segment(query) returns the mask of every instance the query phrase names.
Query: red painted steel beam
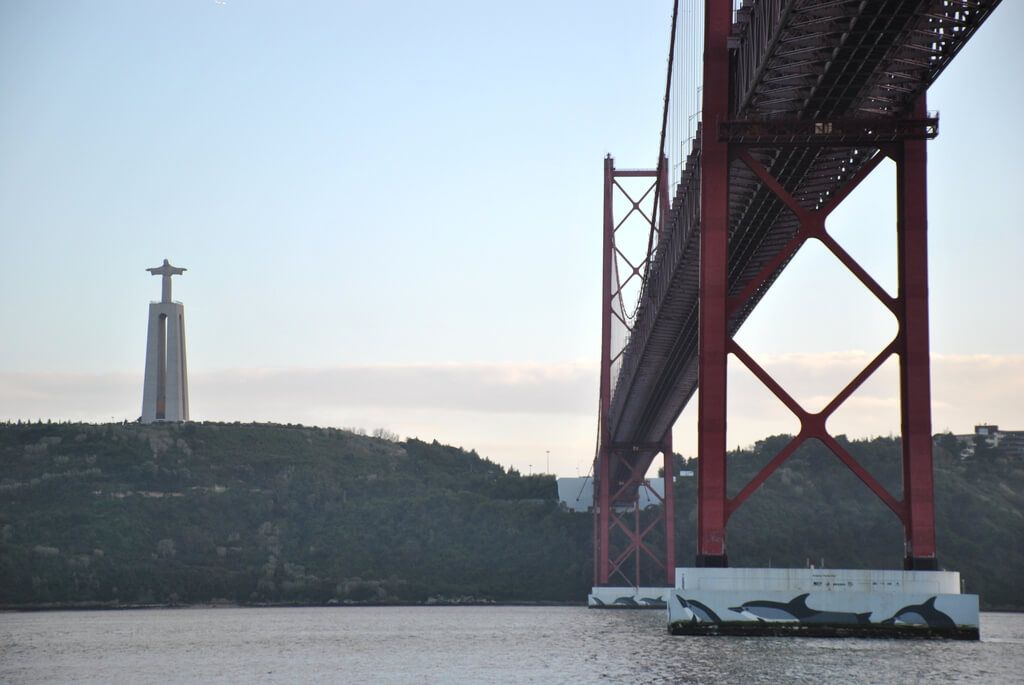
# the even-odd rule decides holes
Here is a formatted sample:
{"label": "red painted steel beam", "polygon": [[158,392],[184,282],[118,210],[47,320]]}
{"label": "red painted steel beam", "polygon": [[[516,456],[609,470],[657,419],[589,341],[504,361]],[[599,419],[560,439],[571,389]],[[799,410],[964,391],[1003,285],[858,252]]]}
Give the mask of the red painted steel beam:
{"label": "red painted steel beam", "polygon": [[613,174],[617,177],[652,177],[656,178],[658,174],[657,169],[653,170],[616,170]]}
{"label": "red painted steel beam", "polygon": [[824,409],[816,413],[808,412],[794,399],[736,342],[732,340],[729,350],[782,402],[795,414],[801,425],[800,431],[728,504],[728,512],[730,516],[807,439],[814,438],[819,440],[901,519],[905,521],[905,506],[897,500],[832,437],[826,426],[826,421],[894,352],[895,341],[882,350],[863,370],[848,383]]}
{"label": "red painted steel beam", "polygon": [[[623,217],[615,227],[616,232],[620,228],[625,221],[635,211],[641,214],[648,224],[653,224],[653,220],[643,210],[641,205],[651,193],[656,191],[658,183],[655,181],[647,188],[639,200],[634,200],[627,190],[618,182],[613,180],[614,185],[630,202],[632,206],[631,210]],[[613,179],[623,175],[621,172],[613,172]]]}
{"label": "red painted steel beam", "polygon": [[[734,341],[729,340],[728,349],[800,419],[801,430],[727,505],[726,519],[809,438],[819,439],[877,496],[901,519],[905,526],[907,555],[904,564],[909,568],[936,568],[934,548],[934,521],[927,327],[926,152],[924,140],[908,140],[884,146],[884,153],[898,162],[898,207],[899,295],[894,299],[830,236],[825,227],[825,219],[885,157],[877,154],[856,172],[842,189],[817,211],[807,210],[746,149],[736,149],[735,154],[795,215],[801,226],[779,253],[742,291],[727,302],[730,315],[736,311],[809,239],[817,238],[899,319],[900,335],[884,349],[817,415],[806,411]],[[828,433],[825,423],[844,401],[894,353],[900,356],[904,486],[903,501],[898,501]],[[924,99],[917,103],[918,112],[925,111]]]}
{"label": "red painted steel beam", "polygon": [[728,300],[728,312],[730,317],[743,306],[749,298],[769,281],[781,266],[791,258],[809,238],[819,239],[888,308],[896,314],[896,303],[830,236],[825,229],[825,219],[867,176],[885,157],[880,154],[876,155],[858,170],[843,189],[819,210],[813,211],[807,210],[771,175],[769,171],[746,151],[741,149],[735,153],[775,195],[786,204],[800,222],[800,228],[774,258],[767,263],[739,294]]}
{"label": "red painted steel beam", "polygon": [[608,422],[611,387],[611,327],[612,301],[612,274],[614,255],[614,216],[613,212],[614,174],[614,162],[608,155],[604,161],[604,204],[601,314],[602,342],[600,368],[599,407],[599,448],[596,456],[594,506],[596,534],[595,539],[595,586],[606,585],[609,581],[609,516],[610,508],[609,487],[611,454],[607,447],[610,443],[610,433]]}
{"label": "red painted steel beam", "polygon": [[[936,558],[931,422],[927,249],[927,158],[925,141],[909,140],[902,143],[902,154],[897,166],[897,226],[898,272],[901,334],[900,357],[901,417],[903,440],[903,465],[904,503],[906,507],[905,532],[905,567],[909,569],[938,569]],[[926,111],[926,100],[923,94],[915,104],[915,115]]]}
{"label": "red painted steel beam", "polygon": [[655,520],[642,530],[639,526],[639,506],[634,506],[633,511],[636,516],[633,529],[625,523],[620,516],[613,514],[612,521],[627,537],[630,543],[619,556],[616,565],[621,565],[627,558],[643,551],[653,560],[660,565],[664,563],[656,552],[642,541],[660,521]]}
{"label": "red painted steel beam", "polygon": [[609,581],[609,559],[610,551],[609,547],[610,503],[609,490],[610,468],[610,456],[605,448],[601,448],[598,453],[598,468],[595,474],[596,480],[595,505],[594,509],[597,527],[595,556],[597,564],[597,576],[595,580],[595,585],[606,585]]}
{"label": "red painted steel beam", "polygon": [[664,494],[662,500],[665,537],[665,557],[666,585],[670,587],[674,586],[675,580],[675,528],[674,463],[672,441],[672,434],[671,429],[666,436],[663,451]]}
{"label": "red painted steel beam", "polygon": [[729,59],[728,40],[732,22],[731,0],[705,0],[705,34],[703,72],[703,126],[701,146],[701,225],[698,354],[698,531],[696,565],[701,566],[727,566],[726,537],[727,508],[726,474],[727,288],[729,201],[729,144],[719,140],[715,132],[718,123],[727,120],[729,113]]}
{"label": "red painted steel beam", "polygon": [[[852,177],[846,186],[817,211],[806,210],[747,150],[739,149],[735,154],[797,217],[801,226],[776,257],[740,293],[727,302],[730,313],[737,311],[810,237],[819,239],[856,278],[896,315],[900,328],[899,336],[883,349],[822,411],[812,414],[804,409],[732,339],[727,348],[800,419],[801,430],[727,505],[726,519],[807,439],[816,438],[829,448],[905,525],[906,569],[936,569],[930,398],[927,292],[927,213],[926,140],[906,140],[883,146],[883,153],[897,162],[898,222],[898,296],[893,298],[828,234],[824,220],[883,159],[882,153],[873,157]],[[900,358],[901,429],[903,440],[903,500],[897,500],[825,429],[828,418],[894,353]],[[918,115],[925,111],[924,96],[915,104]]]}

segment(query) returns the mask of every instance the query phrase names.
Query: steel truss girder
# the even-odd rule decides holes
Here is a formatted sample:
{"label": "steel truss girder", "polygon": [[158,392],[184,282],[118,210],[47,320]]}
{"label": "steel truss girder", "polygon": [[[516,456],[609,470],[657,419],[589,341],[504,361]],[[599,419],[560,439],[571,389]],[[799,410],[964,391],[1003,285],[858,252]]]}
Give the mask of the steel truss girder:
{"label": "steel truss girder", "polygon": [[[760,0],[739,10],[730,43],[736,66],[733,92],[734,116],[801,114],[833,116],[862,111],[893,115],[908,107],[937,77],[1001,0],[874,0],[862,2],[822,2],[818,0]],[[775,98],[769,85],[781,74],[815,85],[801,90],[799,97]],[[862,108],[865,103],[886,102],[885,93],[896,91],[908,96],[882,106]]]}
{"label": "steel truss girder", "polygon": [[884,143],[913,139],[934,139],[938,134],[938,116],[932,115],[921,119],[880,117],[839,118],[820,121],[800,119],[761,119],[728,120],[719,124],[719,141],[736,145],[769,147],[792,146],[855,146],[876,147]]}

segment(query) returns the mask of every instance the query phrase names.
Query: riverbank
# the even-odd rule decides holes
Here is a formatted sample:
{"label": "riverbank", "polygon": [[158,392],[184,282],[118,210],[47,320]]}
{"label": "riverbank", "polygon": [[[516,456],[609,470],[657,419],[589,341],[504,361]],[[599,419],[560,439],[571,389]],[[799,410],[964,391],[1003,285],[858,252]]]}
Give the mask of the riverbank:
{"label": "riverbank", "polygon": [[[343,430],[264,424],[35,424],[0,426],[0,606],[30,608],[116,608],[203,605],[222,601],[234,606],[419,606],[431,604],[576,604],[588,595],[592,582],[592,515],[566,511],[559,505],[552,475],[527,476],[489,461],[473,451],[415,439],[396,441]],[[797,451],[729,520],[729,558],[734,567],[901,568],[904,546],[901,522],[821,444],[811,443]],[[995,452],[962,460],[952,435],[935,437],[935,485],[939,564],[962,573],[965,592],[980,595],[982,610],[1024,610],[1024,588],[1018,576],[1024,565],[1024,465]],[[852,440],[840,439],[844,447],[890,492],[900,492],[899,439]],[[676,560],[695,558],[696,478],[676,479]],[[747,483],[790,439],[778,435],[728,455],[730,484]],[[655,564],[640,565],[643,585],[657,585],[664,578]],[[699,472],[698,463],[675,456],[679,468]],[[643,525],[660,515],[654,508],[640,513]]]}
{"label": "riverbank", "polygon": [[453,607],[457,606],[476,607],[587,607],[586,602],[550,601],[529,601],[525,600],[506,602],[490,600],[472,600],[431,598],[423,602],[375,602],[329,601],[323,604],[293,603],[269,603],[241,604],[228,601],[201,602],[197,603],[158,604],[73,602],[69,603],[0,605],[0,612],[90,611],[181,609],[308,608],[370,608],[393,607]]}

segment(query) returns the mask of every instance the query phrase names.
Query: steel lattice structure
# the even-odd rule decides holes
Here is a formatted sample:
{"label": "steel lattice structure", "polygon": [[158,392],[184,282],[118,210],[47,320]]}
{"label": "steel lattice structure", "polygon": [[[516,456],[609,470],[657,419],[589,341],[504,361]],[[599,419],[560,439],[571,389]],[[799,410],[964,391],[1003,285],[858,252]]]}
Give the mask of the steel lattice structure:
{"label": "steel lattice structure", "polygon": [[[737,7],[729,0],[697,0],[704,17],[700,126],[691,141],[672,193],[670,207],[652,227],[661,229],[642,268],[643,286],[628,340],[613,361],[608,344],[602,350],[600,429],[595,466],[595,585],[610,585],[619,558],[609,541],[616,506],[633,492],[659,452],[670,450],[672,424],[694,394],[698,394],[698,565],[727,566],[726,527],[729,517],[805,439],[818,438],[876,494],[904,524],[906,569],[936,568],[933,502],[927,294],[927,140],[938,134],[938,116],[926,110],[926,90],[997,6],[1000,0],[746,0]],[[806,412],[734,339],[735,334],[802,245],[818,239],[898,319],[899,333],[820,413]],[[825,426],[827,418],[892,354],[899,359],[904,492],[891,494],[830,436]],[[799,418],[801,429],[792,442],[731,500],[726,494],[726,364],[731,353]],[[827,233],[826,217],[887,157],[897,166],[898,293],[893,298]],[[613,316],[615,233],[608,185],[618,171],[606,159],[603,320]],[[672,539],[668,536],[662,565],[671,569]],[[658,169],[645,173],[664,180],[667,163],[660,157]],[[673,106],[671,86],[666,89],[666,112]],[[677,0],[673,21],[673,48],[679,14]],[[632,541],[643,543],[634,529]]]}

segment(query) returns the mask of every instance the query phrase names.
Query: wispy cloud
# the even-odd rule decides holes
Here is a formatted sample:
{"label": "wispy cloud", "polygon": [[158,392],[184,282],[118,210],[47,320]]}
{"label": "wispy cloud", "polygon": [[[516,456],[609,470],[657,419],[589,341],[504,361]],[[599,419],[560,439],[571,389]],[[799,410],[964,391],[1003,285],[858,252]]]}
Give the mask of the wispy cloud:
{"label": "wispy cloud", "polygon": [[195,402],[223,405],[241,402],[250,406],[293,406],[298,401],[323,408],[366,407],[445,410],[498,413],[570,414],[588,412],[596,395],[596,367],[577,363],[549,364],[452,364],[423,364],[356,366],[310,369],[229,370],[201,375],[194,380],[197,394],[202,387],[208,398]]}
{"label": "wispy cloud", "polygon": [[[541,468],[549,450],[553,467],[569,475],[582,465],[584,472],[593,450],[597,388],[596,365],[571,362],[553,364],[454,364],[361,365],[321,368],[237,369],[190,373],[191,412],[194,419],[286,422],[342,427],[387,428],[406,436],[416,436],[474,448],[496,460],[525,470]],[[135,419],[141,412],[142,374],[0,373],[0,418],[101,421]]]}
{"label": "wispy cloud", "polygon": [[[192,411],[197,417],[209,412],[244,419],[248,413],[263,414],[268,410],[285,409],[289,411],[357,407],[447,410],[498,413],[584,414],[592,409],[596,395],[596,367],[583,363],[540,364],[448,364],[368,365],[319,368],[232,369],[189,374]],[[113,415],[135,417],[141,404],[142,374],[112,373],[104,374],[0,372],[0,415],[8,417],[100,417]]]}
{"label": "wispy cloud", "polygon": [[[453,364],[364,365],[323,368],[240,369],[192,373],[190,380],[193,417],[197,419],[290,422],[336,426],[385,427],[404,435],[440,440],[473,448],[503,463],[538,470],[550,449],[552,466],[564,474],[587,469],[593,450],[596,426],[597,370],[594,364],[569,362],[553,364]],[[933,430],[969,431],[974,422],[983,421],[1024,429],[1024,355],[935,355],[932,360]],[[141,403],[141,374],[0,373],[0,418],[25,419],[47,418],[98,421],[138,417]],[[872,359],[870,353],[856,352],[764,356],[757,359],[796,398],[811,410],[822,406]],[[734,361],[730,367],[729,444],[748,444],[768,434],[796,430],[796,420],[757,380]],[[838,411],[829,428],[855,436],[895,433],[899,431],[898,364],[892,358]],[[692,455],[695,445],[695,401],[676,427],[676,449]]]}

